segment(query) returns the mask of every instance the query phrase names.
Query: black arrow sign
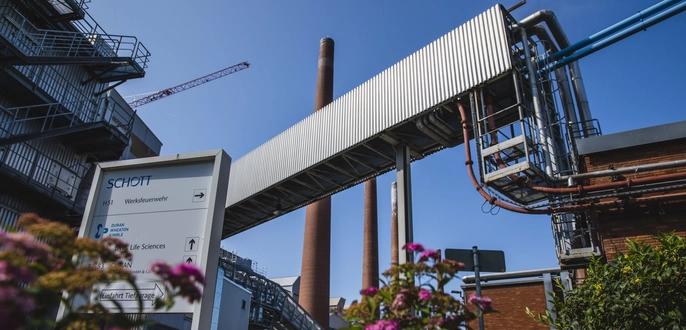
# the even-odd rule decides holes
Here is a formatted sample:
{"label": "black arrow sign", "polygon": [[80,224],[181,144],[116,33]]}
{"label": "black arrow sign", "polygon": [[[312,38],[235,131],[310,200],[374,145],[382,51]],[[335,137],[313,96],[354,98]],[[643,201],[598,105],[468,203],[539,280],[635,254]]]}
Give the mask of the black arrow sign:
{"label": "black arrow sign", "polygon": [[189,265],[190,264],[193,262],[193,259],[189,257],[186,261]]}
{"label": "black arrow sign", "polygon": [[201,199],[205,196],[204,193],[200,192],[202,193],[200,193],[196,195],[193,196],[196,197],[197,197]]}
{"label": "black arrow sign", "polygon": [[193,249],[193,245],[196,243],[194,239],[191,239],[189,242],[191,251]]}

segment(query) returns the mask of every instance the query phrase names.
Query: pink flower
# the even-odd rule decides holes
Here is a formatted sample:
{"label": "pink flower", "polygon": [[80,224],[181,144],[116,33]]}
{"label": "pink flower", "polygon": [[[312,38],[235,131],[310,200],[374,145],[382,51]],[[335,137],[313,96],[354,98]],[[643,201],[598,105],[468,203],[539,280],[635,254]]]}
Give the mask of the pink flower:
{"label": "pink flower", "polygon": [[177,276],[188,276],[191,280],[199,283],[204,284],[204,276],[199,268],[198,268],[193,265],[187,263],[183,263],[176,266],[173,270],[173,274]]}
{"label": "pink flower", "polygon": [[407,301],[408,299],[407,294],[408,292],[405,288],[401,293],[397,294],[393,301],[391,305],[391,308],[395,310],[403,310],[409,308],[409,305]]}
{"label": "pink flower", "polygon": [[0,261],[0,282],[7,282],[16,280],[25,283],[31,283],[34,279],[34,274],[25,267],[18,267],[8,263],[4,261]]}
{"label": "pink flower", "polygon": [[433,294],[429,291],[425,290],[421,290],[418,295],[420,300],[422,300],[427,301],[431,299],[432,295]]}
{"label": "pink flower", "polygon": [[155,274],[159,276],[164,280],[166,280],[170,278],[173,274],[170,265],[164,262],[155,262],[150,266],[150,270]]}
{"label": "pink flower", "polygon": [[7,250],[13,250],[22,251],[24,256],[28,258],[40,258],[45,257],[50,253],[50,249],[47,245],[36,240],[33,235],[23,232],[12,233],[0,231],[0,248]]}
{"label": "pink flower", "polygon": [[36,307],[35,301],[29,296],[20,291],[18,288],[12,287],[0,287],[0,306],[7,304],[9,306],[16,306],[20,310],[24,312],[29,312],[33,311]]}
{"label": "pink flower", "polygon": [[492,310],[492,300],[488,297],[483,297],[481,298],[476,295],[477,294],[473,294],[469,296],[468,302],[472,305],[478,306],[482,311],[487,311]]}
{"label": "pink flower", "polygon": [[376,295],[379,291],[379,289],[375,287],[369,287],[359,292],[364,296],[372,296]]}
{"label": "pink flower", "polygon": [[365,330],[400,330],[400,324],[395,320],[379,320],[375,323],[370,325],[365,326]]}
{"label": "pink flower", "polygon": [[409,251],[423,252],[424,251],[424,247],[421,244],[417,243],[406,243],[403,247],[403,249],[405,249]]}
{"label": "pink flower", "polygon": [[483,297],[481,303],[481,308],[483,311],[487,311],[492,310],[492,300],[488,297]]}
{"label": "pink flower", "polygon": [[435,250],[427,249],[420,255],[419,260],[422,261],[428,260],[429,258],[436,259],[438,258],[437,253]]}

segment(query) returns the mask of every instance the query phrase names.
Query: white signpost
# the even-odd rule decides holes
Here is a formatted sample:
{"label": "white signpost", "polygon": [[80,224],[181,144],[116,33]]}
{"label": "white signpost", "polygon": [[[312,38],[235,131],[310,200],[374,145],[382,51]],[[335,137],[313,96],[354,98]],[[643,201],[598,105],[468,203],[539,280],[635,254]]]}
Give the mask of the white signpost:
{"label": "white signpost", "polygon": [[[97,288],[92,299],[96,298],[116,311],[114,301],[121,305],[126,313],[139,313],[138,297],[143,301],[143,312],[153,312],[155,299],[163,296],[164,290],[149,269],[152,262],[163,261],[170,264],[189,263],[197,266],[207,275],[201,303],[190,304],[184,299],[177,299],[172,309],[155,311],[157,313],[193,313],[193,329],[210,329],[221,237],[230,167],[230,157],[223,150],[104,163],[98,164],[79,235],[97,239],[108,236],[120,238],[129,245],[129,250],[133,256],[133,261],[123,266],[135,274],[138,293],[125,283],[115,283],[109,286]],[[91,264],[90,267],[106,267]]]}

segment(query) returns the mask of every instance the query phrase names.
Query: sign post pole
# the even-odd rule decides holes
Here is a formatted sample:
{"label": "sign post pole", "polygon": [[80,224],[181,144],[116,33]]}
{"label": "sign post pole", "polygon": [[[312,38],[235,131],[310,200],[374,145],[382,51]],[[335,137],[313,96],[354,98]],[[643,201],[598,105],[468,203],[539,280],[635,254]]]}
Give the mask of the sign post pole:
{"label": "sign post pole", "polygon": [[[473,256],[474,267],[475,281],[475,287],[477,296],[481,299],[482,298],[481,291],[480,271],[479,260],[479,252],[477,246],[473,246],[472,250]],[[484,322],[483,315],[480,304],[477,304],[478,315],[479,323],[479,329],[484,330]]]}

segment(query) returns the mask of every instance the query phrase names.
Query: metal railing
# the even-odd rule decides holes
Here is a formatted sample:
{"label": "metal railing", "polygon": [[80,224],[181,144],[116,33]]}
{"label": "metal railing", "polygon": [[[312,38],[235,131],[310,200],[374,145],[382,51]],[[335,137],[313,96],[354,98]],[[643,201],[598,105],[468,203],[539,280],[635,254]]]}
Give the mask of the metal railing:
{"label": "metal railing", "polygon": [[124,60],[136,70],[143,71],[147,66],[148,58],[150,54],[144,46],[134,36],[111,35],[97,32],[102,29],[90,28],[85,31],[69,31],[43,30],[36,27],[17,10],[11,6],[1,6],[0,11],[0,34],[24,55],[28,57],[63,57],[83,60],[88,59],[91,63],[100,60],[104,63],[111,63],[112,59]]}
{"label": "metal railing", "polygon": [[91,0],[49,0],[49,3],[54,7],[56,11],[62,15],[67,15],[73,13],[77,11],[85,12],[86,9],[88,9],[87,3],[91,3]]}
{"label": "metal railing", "polygon": [[[13,178],[26,185],[40,188],[34,190],[40,192],[45,196],[66,206],[76,211],[82,211],[90,188],[90,181],[87,177],[93,170],[90,163],[75,162],[71,164],[66,164],[53,158],[27,143],[19,143],[9,146],[0,147],[0,172],[11,172]],[[63,198],[54,198],[59,195]]]}
{"label": "metal railing", "polygon": [[292,296],[291,293],[276,283],[256,273],[251,269],[247,269],[231,261],[233,254],[223,249],[220,254],[220,266],[225,270],[225,277],[249,290],[252,294],[250,310],[250,325],[260,327],[266,329],[273,329],[275,324],[287,322],[291,326],[297,329],[308,330],[316,330],[323,329],[295,300]]}
{"label": "metal railing", "polygon": [[91,123],[103,122],[115,129],[122,138],[129,139],[135,117],[135,113],[128,106],[120,104],[110,97],[102,97],[94,99],[90,99],[67,103],[58,103],[9,108],[0,108],[2,121],[0,121],[0,145],[6,144],[5,142],[22,135],[39,135],[48,136],[52,130],[75,128],[80,125]]}

